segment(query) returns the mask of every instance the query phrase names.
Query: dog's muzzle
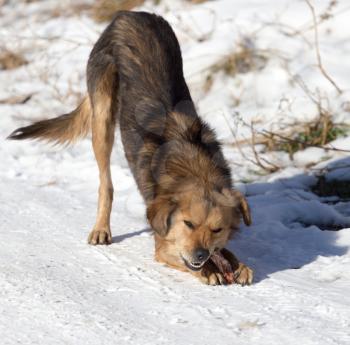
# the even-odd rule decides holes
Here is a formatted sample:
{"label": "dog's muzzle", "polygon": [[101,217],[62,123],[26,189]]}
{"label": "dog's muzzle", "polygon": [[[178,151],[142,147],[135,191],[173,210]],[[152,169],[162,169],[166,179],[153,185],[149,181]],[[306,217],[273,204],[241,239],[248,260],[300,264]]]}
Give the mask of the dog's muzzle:
{"label": "dog's muzzle", "polygon": [[187,268],[191,269],[189,270],[197,271],[201,269],[209,258],[210,257],[210,253],[207,249],[201,248],[197,248],[193,253],[192,260],[186,259],[182,254],[181,256]]}

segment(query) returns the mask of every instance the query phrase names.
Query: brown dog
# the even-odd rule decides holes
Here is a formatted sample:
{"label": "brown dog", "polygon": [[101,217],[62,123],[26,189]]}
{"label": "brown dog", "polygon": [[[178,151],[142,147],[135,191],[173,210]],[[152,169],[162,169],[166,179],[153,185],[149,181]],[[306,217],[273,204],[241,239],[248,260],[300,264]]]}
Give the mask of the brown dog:
{"label": "brown dog", "polygon": [[208,284],[224,284],[226,279],[209,258],[215,251],[219,251],[231,264],[237,284],[250,284],[252,280],[252,271],[237,260],[234,255],[224,248],[229,238],[238,229],[241,213],[247,226],[251,221],[247,202],[238,191],[233,190],[230,171],[213,131],[198,117],[183,75],[181,51],[175,35],[168,23],[159,16],[142,12],[119,12],[113,21],[105,30],[93,48],[87,66],[87,76],[88,94],[77,109],[69,113],[50,120],[41,121],[27,127],[17,129],[10,135],[9,139],[41,139],[58,143],[71,143],[87,134],[91,127],[93,147],[100,174],[98,209],[96,223],[88,238],[90,244],[110,244],[112,240],[110,226],[110,217],[113,195],[113,188],[110,169],[110,160],[116,124],[120,126],[123,145],[128,162],[147,207],[147,218],[155,233],[155,256],[157,260],[177,269],[189,271]]}

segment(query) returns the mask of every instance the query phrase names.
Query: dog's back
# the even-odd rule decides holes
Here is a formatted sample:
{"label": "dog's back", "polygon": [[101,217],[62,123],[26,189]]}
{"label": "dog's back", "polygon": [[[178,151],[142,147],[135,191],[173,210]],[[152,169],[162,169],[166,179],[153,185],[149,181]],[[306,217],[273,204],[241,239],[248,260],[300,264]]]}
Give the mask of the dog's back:
{"label": "dog's back", "polygon": [[95,79],[100,77],[100,71],[104,72],[106,68],[105,64],[113,64],[117,69],[118,79],[123,107],[129,107],[128,99],[133,99],[135,104],[144,99],[153,99],[158,100],[169,110],[182,100],[191,98],[183,76],[181,54],[179,44],[173,31],[167,22],[161,17],[145,12],[119,12],[113,21],[106,29],[95,45],[91,53],[88,65],[88,88],[95,86]]}

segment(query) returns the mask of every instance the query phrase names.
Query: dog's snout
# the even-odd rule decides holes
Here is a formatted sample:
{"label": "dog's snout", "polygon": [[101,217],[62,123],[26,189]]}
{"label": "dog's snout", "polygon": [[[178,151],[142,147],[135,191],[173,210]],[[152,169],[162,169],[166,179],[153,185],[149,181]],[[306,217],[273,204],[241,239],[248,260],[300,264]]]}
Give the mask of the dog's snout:
{"label": "dog's snout", "polygon": [[198,262],[203,262],[207,260],[210,254],[208,250],[203,248],[197,248],[194,252],[194,259]]}

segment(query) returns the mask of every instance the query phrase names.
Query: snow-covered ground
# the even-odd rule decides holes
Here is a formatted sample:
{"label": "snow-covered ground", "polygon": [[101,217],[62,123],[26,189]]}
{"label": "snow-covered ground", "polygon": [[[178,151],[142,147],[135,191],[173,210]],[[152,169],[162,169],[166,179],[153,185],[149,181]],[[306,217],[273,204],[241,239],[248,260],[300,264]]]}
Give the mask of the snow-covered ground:
{"label": "snow-covered ground", "polygon": [[[350,180],[350,153],[313,148],[298,152],[292,162],[285,152],[266,152],[264,157],[282,168],[272,174],[262,174],[250,161],[254,156],[250,146],[234,147],[234,140],[246,140],[251,134],[248,124],[253,121],[257,130],[278,130],[295,122],[313,119],[317,115],[316,96],[337,122],[350,122],[350,38],[350,3],[342,0],[330,9],[332,17],[319,23],[320,50],[325,69],[342,90],[341,95],[317,68],[311,12],[304,1],[274,0],[221,0],[192,5],[185,1],[162,0],[156,7],[153,1],[146,2],[142,9],[163,14],[174,28],[182,46],[185,73],[200,113],[216,130],[222,141],[238,187],[246,194],[252,210],[254,226],[242,228],[240,233],[229,245],[239,258],[255,270],[255,283],[250,287],[231,286],[211,287],[203,285],[190,275],[166,268],[153,261],[153,239],[144,217],[144,207],[129,171],[119,141],[115,146],[112,168],[116,194],[112,218],[113,244],[107,247],[89,247],[85,241],[95,218],[98,177],[89,137],[71,148],[59,148],[32,142],[9,142],[4,139],[14,129],[38,119],[52,117],[72,109],[85,91],[85,66],[91,47],[106,24],[97,24],[84,12],[68,10],[74,2],[64,1],[36,1],[28,3],[13,0],[0,7],[0,47],[22,52],[29,63],[16,69],[0,71],[0,101],[16,96],[32,96],[26,103],[18,104],[0,103],[0,344],[195,344],[265,344],[338,344],[350,344],[350,201],[329,197],[317,197],[311,190],[320,171],[327,171],[326,178]],[[230,77],[219,70],[208,78],[209,69],[243,43],[251,46],[264,56],[262,68]],[[331,146],[345,150],[350,150],[350,137],[338,138]],[[323,14],[331,1],[314,1],[317,14]]]}

